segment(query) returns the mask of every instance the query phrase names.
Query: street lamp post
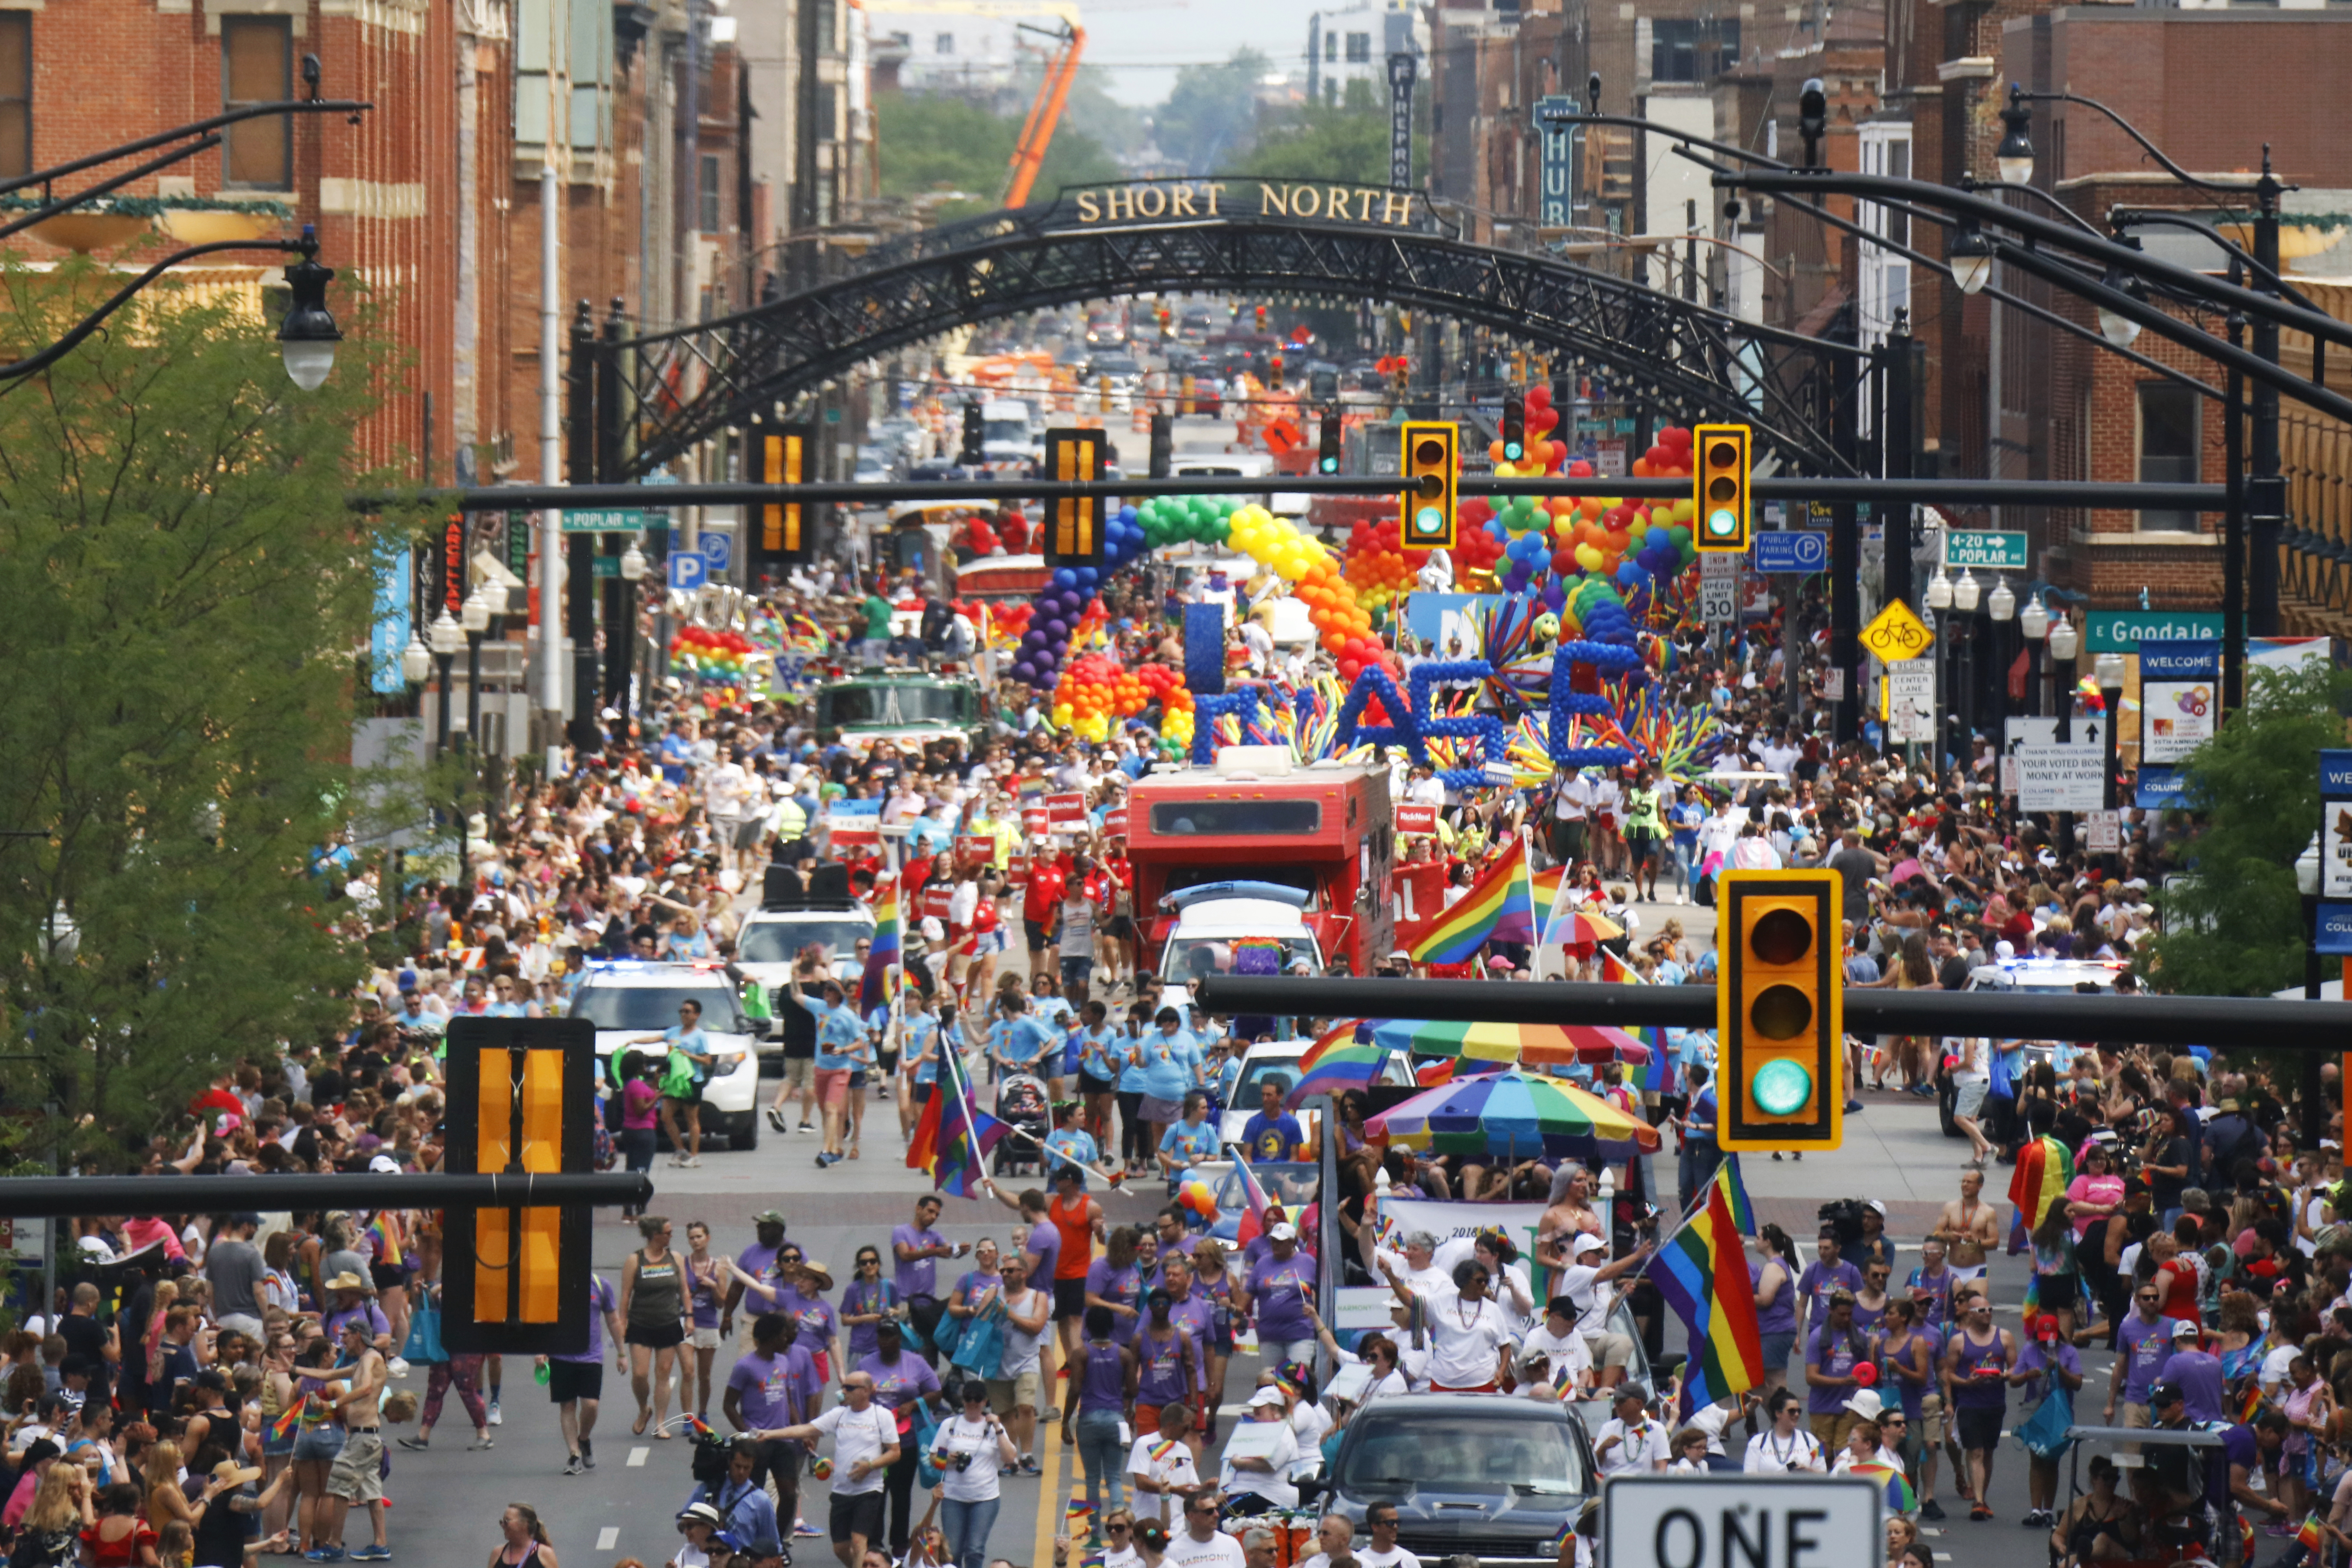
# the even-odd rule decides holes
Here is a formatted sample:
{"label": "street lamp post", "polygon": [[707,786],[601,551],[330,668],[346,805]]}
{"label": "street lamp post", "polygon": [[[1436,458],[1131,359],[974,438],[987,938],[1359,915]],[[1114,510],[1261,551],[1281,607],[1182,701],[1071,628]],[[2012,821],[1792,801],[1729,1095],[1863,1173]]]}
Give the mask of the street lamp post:
{"label": "street lamp post", "polygon": [[[2102,804],[2109,812],[2119,812],[2120,805],[2118,782],[2120,711],[2124,678],[2123,655],[2108,651],[2095,656],[2095,677],[2101,692],[2105,720],[2105,780]],[[2120,865],[2120,821],[2118,817],[2118,861]]]}
{"label": "street lamp post", "polygon": [[[633,635],[640,602],[640,585],[647,572],[649,564],[636,540],[632,538],[618,564],[618,573],[622,581],[619,600],[623,619]],[[623,668],[619,677],[618,704],[626,719],[636,712],[636,673],[632,663]]]}
{"label": "street lamp post", "polygon": [[462,603],[460,619],[467,652],[467,688],[466,742],[469,749],[478,748],[480,648],[491,618],[488,583],[478,584]]}
{"label": "street lamp post", "polygon": [[1950,671],[1956,618],[1950,614],[1953,601],[1953,584],[1947,571],[1940,568],[1928,581],[1922,596],[1924,604],[1935,616],[1937,637],[1933,647],[1936,695],[1938,705],[1937,739],[1935,760],[1939,778],[1943,774],[1945,752],[1944,737],[1948,731],[1952,710]]}
{"label": "street lamp post", "polygon": [[436,759],[447,751],[451,731],[450,711],[452,665],[457,652],[465,646],[465,637],[458,622],[451,616],[446,604],[429,628],[427,641],[435,662],[439,693],[436,702],[436,734],[434,753]]}
{"label": "street lamp post", "polygon": [[1956,654],[1960,760],[1964,779],[1972,775],[1975,731],[1975,620],[1981,600],[1981,586],[1966,567],[1950,590],[1961,640]]}
{"label": "street lamp post", "polygon": [[2030,716],[2045,717],[2042,658],[2043,643],[2050,630],[2052,618],[2036,590],[2017,617],[2019,629],[2025,641],[2029,663],[2026,688]]}
{"label": "street lamp post", "polygon": [[[2294,866],[2299,895],[2305,942],[2304,994],[2306,1000],[2320,1000],[2323,991],[2321,954],[2319,951],[2318,918],[2322,860],[2319,835],[2315,832]],[[2305,1111],[2303,1130],[2305,1149],[2317,1151],[2327,1129],[2320,1079],[2320,1060],[2318,1053],[2305,1053],[2301,1070],[2300,1092]]]}
{"label": "street lamp post", "polygon": [[1986,599],[1986,607],[1993,624],[1991,634],[1995,715],[1990,727],[1997,755],[2006,741],[2006,721],[2011,700],[2008,675],[2012,658],[2008,653],[2008,631],[2017,616],[2017,599],[2002,576]]}
{"label": "street lamp post", "polygon": [[[2072,743],[2072,720],[2074,703],[2075,663],[2080,639],[2070,616],[2062,611],[2048,626],[2046,638],[2052,668],[2052,689],[2059,743]],[[2073,812],[2061,812],[2059,820],[2060,853],[2070,851],[2074,844],[2075,821]]]}

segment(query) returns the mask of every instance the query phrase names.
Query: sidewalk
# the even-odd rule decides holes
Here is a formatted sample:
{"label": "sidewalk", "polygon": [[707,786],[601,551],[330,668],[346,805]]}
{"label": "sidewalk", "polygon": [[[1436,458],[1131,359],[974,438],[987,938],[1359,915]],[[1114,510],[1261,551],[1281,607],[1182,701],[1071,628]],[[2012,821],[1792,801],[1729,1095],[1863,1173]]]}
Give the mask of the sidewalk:
{"label": "sidewalk", "polygon": [[[1941,1135],[1934,1104],[1911,1098],[1864,1092],[1863,1110],[1843,1119],[1843,1146],[1836,1151],[1809,1152],[1802,1160],[1774,1161],[1769,1152],[1754,1152],[1742,1155],[1742,1175],[1759,1219],[1779,1224],[1809,1257],[1821,1204],[1844,1197],[1882,1200],[1886,1205],[1886,1231],[1901,1242],[1915,1244],[1933,1225],[1944,1204],[1956,1198],[1968,1142]],[[2005,1209],[2009,1167],[1987,1163],[1985,1199]],[[1658,1167],[1663,1184],[1674,1168],[1670,1151],[1662,1152]]]}

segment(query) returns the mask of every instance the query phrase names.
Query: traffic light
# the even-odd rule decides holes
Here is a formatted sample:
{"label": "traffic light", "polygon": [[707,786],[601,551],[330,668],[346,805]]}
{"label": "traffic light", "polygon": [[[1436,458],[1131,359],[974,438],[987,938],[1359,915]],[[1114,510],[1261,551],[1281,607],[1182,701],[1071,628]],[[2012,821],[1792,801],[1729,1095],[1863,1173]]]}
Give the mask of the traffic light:
{"label": "traffic light", "polygon": [[[1090,496],[1054,499],[1047,503],[1043,552],[1048,568],[1087,566],[1100,568],[1104,563],[1103,521],[1105,514],[1104,498]],[[1104,479],[1107,437],[1100,428],[1050,428],[1045,435],[1046,479],[1056,481],[1086,481]]]}
{"label": "traffic light", "polygon": [[[773,485],[796,485],[807,482],[814,437],[814,426],[803,423],[782,423],[760,418],[751,425],[748,468],[756,482]],[[814,543],[809,508],[797,500],[763,503],[760,509],[760,528],[750,552],[759,561],[786,563],[803,561],[811,552]]]}
{"label": "traffic light", "polygon": [[981,407],[977,401],[967,400],[962,408],[961,448],[959,460],[965,467],[978,468],[983,464],[983,435]]}
{"label": "traffic light", "polygon": [[1752,433],[1748,426],[1727,425],[1699,425],[1693,429],[1696,548],[1701,551],[1747,552],[1750,542],[1749,489]]}
{"label": "traffic light", "polygon": [[[594,1024],[586,1018],[511,1018],[463,1016],[451,1019],[446,1038],[446,1135],[443,1169],[451,1174],[528,1175],[593,1171],[596,1062]],[[588,1345],[593,1210],[587,1205],[529,1205],[446,1209],[442,1338],[456,1353],[576,1354]]]}
{"label": "traffic light", "polygon": [[1454,549],[1458,429],[1453,423],[1438,421],[1407,421],[1402,423],[1401,472],[1409,483],[1401,510],[1401,539],[1402,549]]}
{"label": "traffic light", "polygon": [[1172,340],[1176,335],[1172,311],[1169,307],[1161,306],[1157,312],[1160,334],[1163,341]]}
{"label": "traffic light", "polygon": [[1507,391],[1502,413],[1501,430],[1501,443],[1505,460],[1516,463],[1521,460],[1526,451],[1526,421],[1524,398],[1515,385]]}
{"label": "traffic light", "polygon": [[1327,407],[1321,415],[1319,425],[1319,450],[1317,472],[1327,476],[1339,474],[1342,462],[1342,424],[1338,409]]}
{"label": "traffic light", "polygon": [[1284,387],[1284,362],[1282,356],[1277,353],[1269,357],[1268,365],[1268,391],[1281,391]]}
{"label": "traffic light", "polygon": [[1255,316],[1257,327],[1261,331],[1265,330],[1267,320],[1267,307],[1264,304],[1259,304],[1255,307]]}
{"label": "traffic light", "polygon": [[1727,870],[1718,879],[1718,1074],[1717,1082],[1718,1144],[1726,1150],[1833,1149],[1840,1146],[1845,1089],[1843,1047],[1841,888],[1839,873],[1824,870]]}
{"label": "traffic light", "polygon": [[1172,468],[1172,421],[1170,415],[1164,412],[1155,412],[1150,416],[1149,461],[1149,476],[1154,479],[1169,478]]}

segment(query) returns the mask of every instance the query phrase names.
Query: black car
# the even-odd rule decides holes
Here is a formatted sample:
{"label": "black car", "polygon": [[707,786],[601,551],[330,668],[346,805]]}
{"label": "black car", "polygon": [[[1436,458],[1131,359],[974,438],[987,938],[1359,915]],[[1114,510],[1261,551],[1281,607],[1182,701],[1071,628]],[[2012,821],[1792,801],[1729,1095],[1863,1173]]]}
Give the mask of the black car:
{"label": "black car", "polygon": [[1380,1398],[1356,1414],[1349,1423],[1323,1488],[1321,1507],[1360,1522],[1372,1502],[1394,1502],[1399,1513],[1399,1543],[1426,1563],[1473,1553],[1486,1568],[1552,1568],[1558,1559],[1553,1543],[1598,1487],[1589,1437],[1567,1407],[1551,1402],[1489,1394],[1416,1394]]}

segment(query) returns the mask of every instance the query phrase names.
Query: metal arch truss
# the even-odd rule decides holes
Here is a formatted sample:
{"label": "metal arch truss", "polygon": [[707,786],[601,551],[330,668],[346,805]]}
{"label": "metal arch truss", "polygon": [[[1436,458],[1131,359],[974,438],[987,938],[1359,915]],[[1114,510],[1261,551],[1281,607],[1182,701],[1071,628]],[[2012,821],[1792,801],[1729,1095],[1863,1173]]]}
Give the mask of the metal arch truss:
{"label": "metal arch truss", "polygon": [[1427,230],[1251,218],[1083,227],[1051,226],[1054,209],[1034,207],[968,222],[878,249],[849,275],[712,321],[616,343],[634,380],[638,437],[622,479],[645,476],[723,429],[740,425],[894,349],[983,321],[1084,300],[1191,290],[1327,294],[1423,309],[1497,330],[1615,372],[1633,384],[1659,419],[1744,421],[1757,428],[1759,454],[1777,453],[1785,471],[1836,476],[1856,471],[1833,450],[1824,398],[1849,395],[1865,363],[1852,347],[1749,323],[1561,258],[1464,243]]}

